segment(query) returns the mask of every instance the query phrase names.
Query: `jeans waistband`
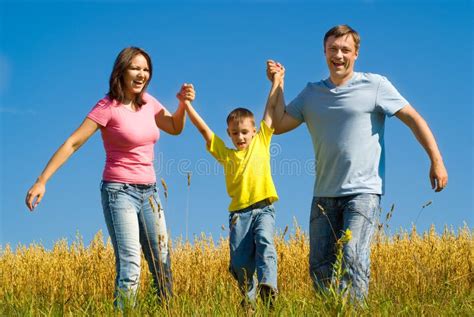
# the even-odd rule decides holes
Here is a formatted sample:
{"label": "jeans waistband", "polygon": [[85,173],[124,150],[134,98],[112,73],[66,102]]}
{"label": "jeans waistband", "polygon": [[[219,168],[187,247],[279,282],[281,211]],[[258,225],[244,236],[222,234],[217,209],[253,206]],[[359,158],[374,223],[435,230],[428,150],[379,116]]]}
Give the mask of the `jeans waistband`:
{"label": "jeans waistband", "polygon": [[133,187],[137,189],[144,190],[148,189],[153,188],[155,187],[156,183],[153,183],[149,184],[126,184],[129,186]]}
{"label": "jeans waistband", "polygon": [[138,184],[122,183],[120,182],[104,181],[105,180],[101,181],[101,186],[105,184],[120,184],[124,186],[124,188],[129,187],[127,186],[133,187],[140,190],[145,190],[153,188],[156,186],[156,183],[144,184]]}
{"label": "jeans waistband", "polygon": [[234,211],[233,213],[245,212],[246,211],[254,209],[261,209],[272,204],[271,200],[267,198],[266,199],[259,201],[249,206],[239,210]]}

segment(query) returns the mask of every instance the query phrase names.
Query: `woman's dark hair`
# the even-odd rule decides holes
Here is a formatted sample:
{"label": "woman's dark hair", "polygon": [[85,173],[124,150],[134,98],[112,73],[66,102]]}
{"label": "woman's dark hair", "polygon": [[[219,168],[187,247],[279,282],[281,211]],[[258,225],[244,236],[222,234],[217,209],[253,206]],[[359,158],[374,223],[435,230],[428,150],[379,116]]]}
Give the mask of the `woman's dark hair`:
{"label": "woman's dark hair", "polygon": [[109,85],[109,89],[108,96],[113,100],[115,100],[121,103],[125,100],[124,85],[123,77],[125,72],[130,65],[133,58],[138,55],[143,55],[147,61],[149,70],[149,77],[142,90],[135,98],[133,101],[136,105],[141,106],[146,103],[143,98],[145,92],[152,77],[152,64],[150,56],[143,49],[136,47],[127,47],[120,52],[115,60],[112,72],[110,76]]}

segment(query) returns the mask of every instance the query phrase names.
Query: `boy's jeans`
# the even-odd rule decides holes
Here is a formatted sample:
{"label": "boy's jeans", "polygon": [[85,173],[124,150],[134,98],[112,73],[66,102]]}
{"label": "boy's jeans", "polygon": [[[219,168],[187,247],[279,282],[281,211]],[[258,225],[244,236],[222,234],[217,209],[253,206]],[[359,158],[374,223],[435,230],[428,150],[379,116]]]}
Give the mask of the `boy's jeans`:
{"label": "boy's jeans", "polygon": [[141,257],[140,244],[142,248],[160,298],[165,298],[172,295],[172,285],[171,266],[168,245],[168,238],[164,214],[155,185],[135,185],[103,181],[101,185],[101,193],[104,216],[115,254],[116,274],[114,303],[117,308],[123,309],[125,303],[134,306],[140,275],[140,263]]}
{"label": "boy's jeans", "polygon": [[230,245],[230,271],[239,283],[239,288],[249,301],[253,302],[256,298],[257,284],[254,277],[255,270],[257,271],[258,285],[267,285],[277,292],[277,256],[274,244],[275,222],[275,210],[272,204],[267,205],[258,203],[234,213],[229,214],[229,221],[230,235],[229,239]]}
{"label": "boy's jeans", "polygon": [[370,273],[370,242],[375,230],[376,220],[380,206],[380,196],[375,194],[357,194],[349,196],[331,198],[323,197],[313,197],[310,221],[310,274],[316,289],[325,289],[331,280],[335,258],[335,242],[348,227],[352,233],[352,238],[343,248],[343,266],[346,272],[342,280],[342,289],[351,284],[351,295],[360,300],[367,296],[368,292]]}

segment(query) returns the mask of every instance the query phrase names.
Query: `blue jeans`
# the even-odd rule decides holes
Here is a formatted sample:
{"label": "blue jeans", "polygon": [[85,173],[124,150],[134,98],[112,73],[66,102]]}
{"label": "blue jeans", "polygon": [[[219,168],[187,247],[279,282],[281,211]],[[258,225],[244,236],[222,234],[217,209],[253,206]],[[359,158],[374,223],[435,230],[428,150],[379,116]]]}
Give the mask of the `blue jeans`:
{"label": "blue jeans", "polygon": [[343,248],[343,267],[346,271],[342,279],[341,287],[344,288],[351,284],[351,295],[360,300],[368,295],[370,272],[370,242],[375,230],[376,220],[380,206],[380,196],[375,194],[358,194],[349,196],[331,198],[323,197],[313,197],[310,221],[310,274],[316,289],[325,289],[332,279],[333,267],[336,258],[335,253],[335,243],[346,229],[350,229],[352,233],[352,238]]}
{"label": "blue jeans", "polygon": [[172,284],[171,265],[168,244],[168,236],[164,214],[155,185],[135,185],[103,181],[101,185],[101,193],[104,216],[112,243],[115,255],[116,273],[114,303],[116,307],[122,309],[126,303],[134,307],[140,276],[141,247],[154,281],[158,296],[162,299],[172,295]]}
{"label": "blue jeans", "polygon": [[229,218],[230,238],[229,236],[230,248],[230,270],[235,279],[237,280],[241,291],[249,301],[256,301],[257,283],[254,276],[255,270],[257,271],[258,285],[265,285],[269,287],[276,293],[277,291],[277,256],[274,244],[275,224],[275,210],[272,204],[268,205],[252,206],[230,214]]}

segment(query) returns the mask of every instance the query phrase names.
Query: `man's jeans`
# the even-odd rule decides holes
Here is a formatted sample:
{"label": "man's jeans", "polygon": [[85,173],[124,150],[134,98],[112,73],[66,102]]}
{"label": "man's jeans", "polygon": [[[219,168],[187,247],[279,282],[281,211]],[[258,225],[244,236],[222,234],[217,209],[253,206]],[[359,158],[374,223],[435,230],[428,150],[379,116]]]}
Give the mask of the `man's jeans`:
{"label": "man's jeans", "polygon": [[137,185],[109,182],[102,182],[101,187],[102,204],[105,219],[115,254],[116,274],[114,303],[117,308],[123,309],[125,304],[134,306],[140,275],[140,263],[141,257],[140,244],[142,248],[156,287],[158,296],[162,299],[172,295],[172,286],[171,265],[168,244],[168,236],[164,214],[155,185]]}
{"label": "man's jeans", "polygon": [[346,229],[350,229],[352,233],[352,238],[343,248],[343,267],[346,271],[341,284],[342,289],[351,285],[351,294],[361,301],[368,293],[370,273],[370,242],[375,230],[376,220],[380,206],[380,196],[375,194],[358,194],[349,196],[332,198],[322,197],[313,197],[310,221],[310,274],[316,289],[325,289],[332,279],[333,265],[335,261],[335,243]]}
{"label": "man's jeans", "polygon": [[232,274],[238,282],[242,294],[246,295],[247,300],[252,302],[256,300],[257,282],[254,276],[255,270],[257,271],[258,285],[265,285],[270,287],[276,294],[277,290],[277,256],[274,244],[275,222],[275,211],[273,205],[270,205],[245,208],[237,212],[234,212],[229,215],[230,240],[230,270]]}

